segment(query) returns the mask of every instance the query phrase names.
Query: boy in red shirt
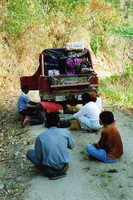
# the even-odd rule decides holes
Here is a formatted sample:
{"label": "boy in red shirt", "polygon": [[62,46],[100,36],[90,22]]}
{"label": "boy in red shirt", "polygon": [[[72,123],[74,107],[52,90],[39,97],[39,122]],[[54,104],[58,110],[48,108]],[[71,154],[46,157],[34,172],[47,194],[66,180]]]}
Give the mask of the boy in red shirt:
{"label": "boy in red shirt", "polygon": [[63,106],[57,103],[51,102],[43,102],[43,101],[39,103],[38,106],[36,107],[41,106],[39,104],[41,104],[42,108],[45,109],[47,113],[56,112],[63,113]]}
{"label": "boy in red shirt", "polygon": [[121,156],[123,153],[123,146],[122,142],[121,137],[117,129],[114,125],[114,116],[112,112],[108,111],[104,111],[100,114],[99,119],[100,117],[99,123],[104,126],[103,130],[101,134],[101,137],[98,143],[96,144],[89,144],[86,146],[86,150],[89,155],[89,158],[94,160],[96,159],[100,161],[108,163],[112,163],[118,161]]}
{"label": "boy in red shirt", "polygon": [[30,125],[36,125],[43,124],[45,122],[46,118],[46,114],[49,113],[58,112],[56,113],[61,113],[63,114],[65,108],[66,110],[66,107],[61,105],[61,104],[56,103],[52,102],[42,102],[44,101],[40,102],[36,105],[36,115],[35,117],[33,116],[34,117],[30,116],[32,117],[27,117],[25,121],[25,126],[28,123],[30,123]]}

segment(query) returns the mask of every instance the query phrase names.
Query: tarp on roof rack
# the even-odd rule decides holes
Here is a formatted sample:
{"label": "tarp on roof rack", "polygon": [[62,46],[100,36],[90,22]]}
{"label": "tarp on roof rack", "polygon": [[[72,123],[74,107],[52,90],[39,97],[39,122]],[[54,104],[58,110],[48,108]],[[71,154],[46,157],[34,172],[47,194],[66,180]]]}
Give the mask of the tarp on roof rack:
{"label": "tarp on roof rack", "polygon": [[57,48],[55,49],[46,49],[41,53],[47,56],[49,56],[54,59],[59,60],[61,60],[69,58],[82,57],[90,51],[86,48],[85,47],[83,51],[68,51],[64,48]]}

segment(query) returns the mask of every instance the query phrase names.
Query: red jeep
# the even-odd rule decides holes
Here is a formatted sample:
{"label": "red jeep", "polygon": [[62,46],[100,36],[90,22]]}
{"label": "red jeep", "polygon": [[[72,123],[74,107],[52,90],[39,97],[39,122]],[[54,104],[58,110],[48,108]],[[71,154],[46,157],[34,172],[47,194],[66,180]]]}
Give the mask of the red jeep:
{"label": "red jeep", "polygon": [[67,104],[74,105],[81,103],[81,95],[86,92],[96,97],[98,90],[98,79],[97,75],[94,71],[90,53],[88,49],[84,48],[84,50],[80,51],[68,51],[64,48],[58,48],[54,49],[45,49],[40,55],[39,62],[39,66],[37,70],[33,76],[24,76],[20,78],[21,86],[28,85],[30,90],[39,90],[41,101],[55,101],[59,103],[64,102]]}

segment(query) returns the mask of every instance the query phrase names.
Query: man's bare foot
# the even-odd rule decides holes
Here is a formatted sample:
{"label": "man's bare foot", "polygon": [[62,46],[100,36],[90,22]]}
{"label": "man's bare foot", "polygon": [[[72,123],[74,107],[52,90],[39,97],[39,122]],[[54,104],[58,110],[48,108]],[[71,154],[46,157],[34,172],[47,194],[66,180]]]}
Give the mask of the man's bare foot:
{"label": "man's bare foot", "polygon": [[25,118],[30,119],[30,116],[26,116]]}
{"label": "man's bare foot", "polygon": [[30,118],[29,117],[25,117],[24,122],[23,120],[22,124],[23,129],[27,123],[28,124],[30,120]]}

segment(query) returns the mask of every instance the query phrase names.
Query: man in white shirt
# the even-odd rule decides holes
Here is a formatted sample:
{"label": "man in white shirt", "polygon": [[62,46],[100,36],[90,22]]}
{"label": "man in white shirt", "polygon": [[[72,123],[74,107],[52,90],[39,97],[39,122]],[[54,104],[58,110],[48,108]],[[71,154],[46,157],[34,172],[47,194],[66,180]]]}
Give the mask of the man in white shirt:
{"label": "man in white shirt", "polygon": [[84,132],[94,132],[103,127],[99,124],[99,115],[101,111],[100,110],[95,102],[94,98],[91,97],[88,93],[84,93],[82,96],[82,99],[83,105],[79,111],[72,116],[77,119],[79,122],[81,126],[81,130],[82,128]]}

